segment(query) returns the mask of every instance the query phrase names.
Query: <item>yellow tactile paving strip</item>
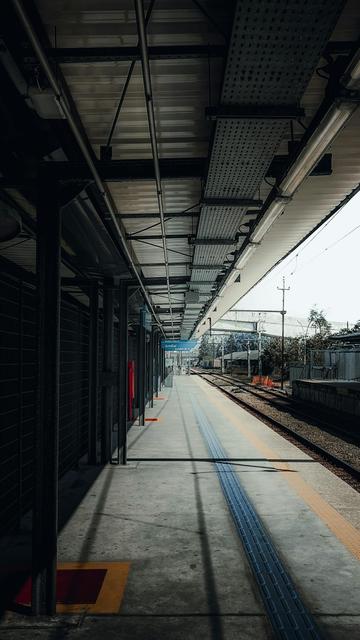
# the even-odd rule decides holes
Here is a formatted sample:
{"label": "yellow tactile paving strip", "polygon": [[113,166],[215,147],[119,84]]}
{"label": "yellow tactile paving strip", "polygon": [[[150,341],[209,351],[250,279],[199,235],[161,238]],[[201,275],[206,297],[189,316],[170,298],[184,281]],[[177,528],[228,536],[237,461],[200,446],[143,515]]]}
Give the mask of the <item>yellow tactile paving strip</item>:
{"label": "yellow tactile paving strip", "polygon": [[[318,493],[297,473],[287,473],[293,470],[288,463],[280,462],[272,462],[273,466],[279,470],[283,475],[285,480],[298,494],[317,516],[321,519],[337,538],[353,555],[356,559],[360,560],[360,531],[350,523]],[[281,456],[276,450],[269,447],[245,425],[240,422],[227,405],[227,399],[221,394],[221,401],[217,396],[222,393],[209,388],[206,382],[199,380],[199,384],[210,400],[242,434],[264,457],[271,459],[281,458]]]}
{"label": "yellow tactile paving strip", "polygon": [[56,609],[57,613],[78,613],[85,612],[93,614],[115,614],[119,612],[123,597],[130,567],[130,562],[66,562],[62,563],[58,563],[58,569],[65,570],[85,570],[102,569],[107,570],[98,596],[96,602],[92,604],[57,604]]}

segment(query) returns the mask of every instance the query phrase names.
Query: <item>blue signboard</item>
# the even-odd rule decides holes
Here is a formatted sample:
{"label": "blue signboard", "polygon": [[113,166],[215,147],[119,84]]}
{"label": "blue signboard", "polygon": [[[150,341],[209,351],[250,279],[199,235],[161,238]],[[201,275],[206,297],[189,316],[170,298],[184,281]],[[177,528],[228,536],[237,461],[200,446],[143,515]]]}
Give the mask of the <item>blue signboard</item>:
{"label": "blue signboard", "polygon": [[190,351],[197,346],[197,340],[162,340],[161,343],[162,348],[166,351]]}

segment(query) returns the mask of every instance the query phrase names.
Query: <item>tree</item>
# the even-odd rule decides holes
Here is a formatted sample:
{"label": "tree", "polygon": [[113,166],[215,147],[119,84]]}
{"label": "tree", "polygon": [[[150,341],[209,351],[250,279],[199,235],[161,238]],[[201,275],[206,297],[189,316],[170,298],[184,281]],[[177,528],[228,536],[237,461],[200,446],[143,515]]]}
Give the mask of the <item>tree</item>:
{"label": "tree", "polygon": [[319,333],[322,336],[328,336],[331,331],[331,324],[326,320],[325,315],[323,310],[318,310],[315,305],[310,311],[308,319],[309,323],[309,327],[315,327],[315,333]]}
{"label": "tree", "polygon": [[338,331],[337,335],[346,335],[352,333],[356,333],[360,332],[360,320],[358,320],[351,329],[345,327]]}
{"label": "tree", "polygon": [[211,348],[209,340],[209,336],[206,334],[202,336],[200,345],[199,350],[199,360],[201,361],[210,358]]}
{"label": "tree", "polygon": [[[281,337],[271,337],[264,346],[262,358],[263,370],[263,374],[272,374],[275,370],[280,374],[281,366]],[[285,372],[288,372],[289,365],[293,363],[298,362],[301,358],[302,349],[301,338],[285,338],[284,362]]]}
{"label": "tree", "polygon": [[236,338],[234,334],[230,334],[226,339],[224,343],[224,350],[225,354],[234,353],[237,349],[237,342]]}

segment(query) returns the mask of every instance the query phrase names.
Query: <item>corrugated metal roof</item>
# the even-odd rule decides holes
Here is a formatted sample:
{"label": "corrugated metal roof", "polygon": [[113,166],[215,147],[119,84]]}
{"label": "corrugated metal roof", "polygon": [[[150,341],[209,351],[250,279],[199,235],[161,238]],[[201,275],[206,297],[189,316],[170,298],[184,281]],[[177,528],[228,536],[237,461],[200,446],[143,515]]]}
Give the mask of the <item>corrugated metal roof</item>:
{"label": "corrugated metal roof", "polygon": [[[342,0],[315,0],[308,4],[295,0],[274,0],[270,6],[260,0],[243,0],[236,3],[236,11],[225,77],[222,85],[223,58],[160,59],[150,61],[159,158],[203,158],[207,157],[212,126],[204,117],[204,107],[217,105],[221,87],[223,104],[301,104],[306,112],[301,124],[294,123],[294,141],[299,140],[323,98],[328,81],[313,71],[324,63],[320,56],[343,5]],[[271,188],[263,179],[275,153],[288,154],[287,142],[291,139],[289,122],[234,120],[218,121],[215,127],[206,185],[198,178],[163,180],[164,213],[177,213],[192,207],[198,212],[202,193],[208,197],[244,197],[265,199]],[[199,305],[186,305],[190,318],[184,317],[184,335],[188,336],[195,308],[199,311],[232,258],[229,253],[240,248],[256,214],[242,207],[234,208],[202,206],[200,215],[171,219],[165,223],[167,235],[182,234],[184,238],[167,238],[170,277],[191,277],[190,286],[203,292]],[[358,179],[356,142],[352,139],[347,149],[334,147],[334,176],[310,178],[267,235],[246,267],[241,284],[232,285],[228,291],[231,299],[250,286],[319,222],[355,186]],[[55,35],[57,48],[137,46],[137,31],[133,0],[36,0],[52,43]],[[106,143],[130,64],[122,61],[63,63],[61,68],[96,156]],[[156,184],[151,179],[109,183],[108,186],[121,220],[127,234],[138,234],[138,238],[129,241],[132,253],[140,264],[145,278],[164,278],[163,253],[157,205]],[[223,34],[232,18],[228,3],[217,0],[201,2],[219,26],[218,30],[190,0],[156,0],[147,31],[149,45],[195,45],[224,44]],[[152,158],[140,61],[137,62],[112,140],[112,159],[130,160]],[[334,40],[356,40],[359,34],[357,1],[349,0],[332,36]],[[199,239],[233,239],[233,245],[190,245],[187,236],[195,236]],[[166,285],[149,285],[154,305],[166,300]],[[172,284],[174,304],[184,303],[185,280],[180,294]],[[205,267],[219,265],[218,269],[192,269],[190,263]],[[150,215],[145,218],[127,217],[139,213]],[[224,309],[225,295],[217,306]]]}
{"label": "corrugated metal roof", "polygon": [[[271,227],[241,273],[241,283],[230,286],[217,305],[217,311],[212,314],[214,323],[252,288],[266,273],[298,244],[334,209],[360,184],[360,111],[358,110],[347,125],[337,137],[330,149],[333,155],[333,175],[326,176],[308,177],[285,208],[283,213]],[[202,333],[201,327],[198,334]]]}

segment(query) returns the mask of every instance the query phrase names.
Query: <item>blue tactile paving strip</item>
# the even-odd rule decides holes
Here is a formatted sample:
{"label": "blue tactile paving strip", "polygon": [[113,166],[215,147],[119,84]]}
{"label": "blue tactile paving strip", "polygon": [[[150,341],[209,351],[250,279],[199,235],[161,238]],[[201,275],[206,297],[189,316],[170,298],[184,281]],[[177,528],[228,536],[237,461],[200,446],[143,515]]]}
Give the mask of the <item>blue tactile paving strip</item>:
{"label": "blue tactile paving strip", "polygon": [[[241,485],[238,477],[229,463],[214,462],[223,492],[227,501],[238,532],[243,544],[262,595],[276,637],[289,640],[321,639],[321,636],[311,616],[306,609],[300,598],[271,541],[250,501]],[[195,398],[191,397],[192,404],[199,428],[207,444],[211,457],[224,460],[227,456],[207,418]]]}

